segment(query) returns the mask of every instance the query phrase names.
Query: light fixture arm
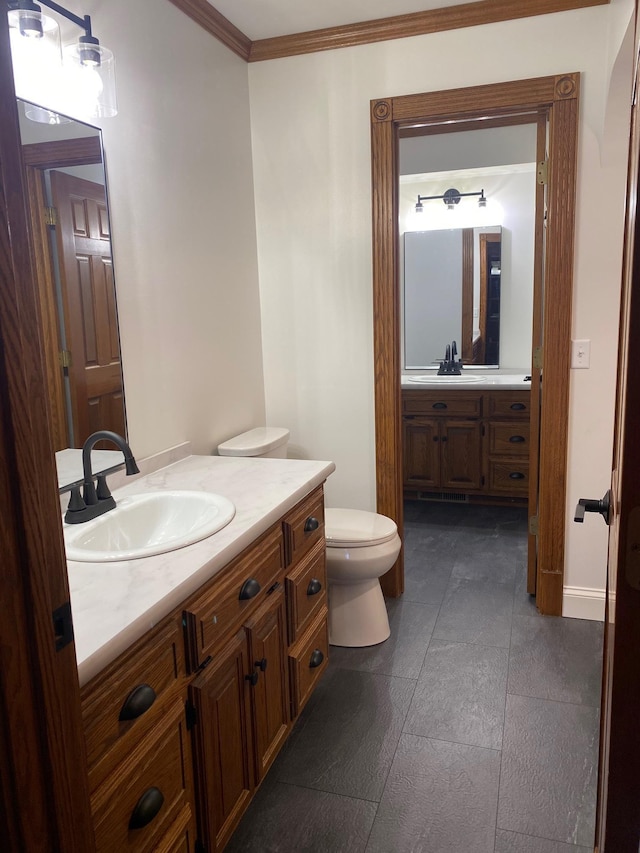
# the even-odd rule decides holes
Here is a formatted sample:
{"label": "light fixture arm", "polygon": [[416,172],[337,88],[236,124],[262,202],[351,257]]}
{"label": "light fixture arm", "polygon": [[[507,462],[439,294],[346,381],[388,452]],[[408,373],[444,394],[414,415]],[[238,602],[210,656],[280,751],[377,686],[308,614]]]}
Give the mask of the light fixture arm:
{"label": "light fixture arm", "polygon": [[[52,0],[37,0],[38,3],[46,6],[64,17],[85,31],[85,36],[92,38],[92,30],[91,19],[89,15],[81,17],[74,14]],[[18,9],[20,6],[19,0],[8,0],[7,5],[9,9]]]}
{"label": "light fixture arm", "polygon": [[446,200],[450,200],[454,203],[458,203],[460,198],[464,197],[479,196],[479,200],[485,198],[483,188],[482,191],[461,193],[456,190],[449,190],[443,194],[430,196],[424,196],[418,195],[418,202],[420,203],[424,201],[441,199]]}

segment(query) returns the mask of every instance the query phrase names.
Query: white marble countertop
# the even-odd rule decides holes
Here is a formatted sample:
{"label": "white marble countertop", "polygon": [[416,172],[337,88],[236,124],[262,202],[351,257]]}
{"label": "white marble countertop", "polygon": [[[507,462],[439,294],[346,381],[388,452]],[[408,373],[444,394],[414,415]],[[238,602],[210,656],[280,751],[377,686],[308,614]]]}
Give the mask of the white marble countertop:
{"label": "white marble countertop", "polygon": [[525,381],[525,377],[530,375],[523,370],[513,369],[492,369],[480,370],[464,367],[459,377],[437,376],[437,368],[420,371],[415,371],[409,374],[401,374],[401,386],[403,390],[433,389],[438,388],[445,390],[468,389],[483,390],[497,388],[508,390],[531,390],[531,380]]}
{"label": "white marble countertop", "polygon": [[67,561],[80,685],[85,683],[204,584],[336,469],[332,462],[262,458],[237,458],[190,456],[181,461],[146,475],[113,492],[115,497],[167,489],[203,490],[222,494],[235,503],[236,515],[227,526],[209,538],[169,553],[135,560],[107,563],[84,563]]}

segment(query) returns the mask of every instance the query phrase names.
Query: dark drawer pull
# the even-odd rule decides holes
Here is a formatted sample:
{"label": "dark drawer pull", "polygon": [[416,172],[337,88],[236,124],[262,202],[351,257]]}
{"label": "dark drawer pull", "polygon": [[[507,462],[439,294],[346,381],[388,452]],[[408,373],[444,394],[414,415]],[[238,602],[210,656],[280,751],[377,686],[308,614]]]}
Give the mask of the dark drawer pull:
{"label": "dark drawer pull", "polygon": [[526,405],[523,403],[512,403],[510,407],[512,411],[513,410],[521,411],[526,409]]}
{"label": "dark drawer pull", "polygon": [[438,436],[434,436],[433,439],[434,442],[438,442],[439,441],[439,437]]}
{"label": "dark drawer pull", "polygon": [[316,648],[312,653],[310,658],[309,665],[310,668],[314,668],[318,667],[322,663],[324,659],[324,655],[322,651]]}
{"label": "dark drawer pull", "polygon": [[155,787],[151,787],[141,796],[133,810],[129,823],[129,830],[141,829],[150,823],[158,814],[164,802],[164,797],[161,791]]}
{"label": "dark drawer pull", "polygon": [[127,721],[136,719],[146,712],[153,704],[156,698],[156,693],[150,685],[146,684],[142,684],[134,688],[128,696],[125,701],[120,712],[119,721]]}
{"label": "dark drawer pull", "polygon": [[511,435],[509,439],[510,444],[511,443],[521,443],[525,442],[525,437],[520,435]]}
{"label": "dark drawer pull", "polygon": [[304,527],[304,532],[306,533],[314,531],[319,528],[319,521],[315,517],[309,516],[305,522]]}
{"label": "dark drawer pull", "polygon": [[239,600],[247,600],[253,598],[260,592],[261,588],[259,582],[255,579],[251,578],[246,581],[241,588],[239,595]]}
{"label": "dark drawer pull", "polygon": [[322,583],[318,579],[314,578],[309,582],[307,589],[307,596],[311,596],[315,595],[321,591],[322,587]]}
{"label": "dark drawer pull", "polygon": [[259,669],[263,672],[266,670],[267,666],[267,659],[263,657],[261,660],[257,661],[254,662],[254,666]]}
{"label": "dark drawer pull", "polygon": [[245,674],[245,679],[250,682],[251,686],[256,686],[259,677],[258,672],[255,671],[250,674],[246,675]]}
{"label": "dark drawer pull", "polygon": [[433,410],[434,409],[442,410],[447,409],[447,404],[442,402],[437,402],[432,405]]}
{"label": "dark drawer pull", "polygon": [[513,480],[521,480],[525,479],[525,475],[521,472],[512,472],[509,474],[509,478]]}

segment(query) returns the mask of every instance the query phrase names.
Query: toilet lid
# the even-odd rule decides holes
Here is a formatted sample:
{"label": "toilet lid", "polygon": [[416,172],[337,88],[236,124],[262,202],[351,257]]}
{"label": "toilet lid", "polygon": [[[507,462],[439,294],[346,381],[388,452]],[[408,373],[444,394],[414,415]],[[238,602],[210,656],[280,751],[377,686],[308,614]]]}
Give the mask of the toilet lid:
{"label": "toilet lid", "polygon": [[397,534],[397,526],[390,518],[376,513],[360,510],[336,508],[327,508],[325,512],[325,536],[328,547],[361,547],[378,544],[389,541]]}

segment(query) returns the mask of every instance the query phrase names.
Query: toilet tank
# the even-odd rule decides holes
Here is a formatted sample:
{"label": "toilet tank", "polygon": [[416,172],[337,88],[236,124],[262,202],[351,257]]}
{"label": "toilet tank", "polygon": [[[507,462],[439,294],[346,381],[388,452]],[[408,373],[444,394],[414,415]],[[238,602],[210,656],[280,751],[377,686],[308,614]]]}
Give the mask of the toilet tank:
{"label": "toilet tank", "polygon": [[259,427],[243,433],[224,442],[218,446],[218,455],[232,457],[256,457],[287,458],[287,445],[290,433],[288,429],[272,427]]}

